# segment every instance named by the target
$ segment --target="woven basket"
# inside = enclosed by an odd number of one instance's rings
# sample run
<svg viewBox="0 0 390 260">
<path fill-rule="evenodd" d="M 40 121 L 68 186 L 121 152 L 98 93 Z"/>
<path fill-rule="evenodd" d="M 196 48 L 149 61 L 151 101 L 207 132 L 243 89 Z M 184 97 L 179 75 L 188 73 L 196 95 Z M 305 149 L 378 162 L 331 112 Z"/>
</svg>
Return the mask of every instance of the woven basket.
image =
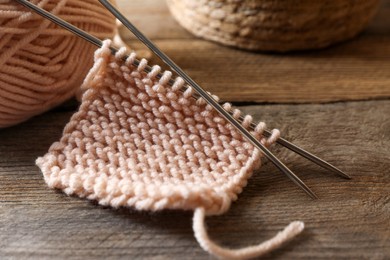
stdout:
<svg viewBox="0 0 390 260">
<path fill-rule="evenodd" d="M 231 46 L 252 50 L 285 51 L 321 48 L 351 38 L 364 29 L 375 13 L 379 4 L 379 0 L 167 0 L 170 11 L 181 25 L 197 36 Z"/>
</svg>

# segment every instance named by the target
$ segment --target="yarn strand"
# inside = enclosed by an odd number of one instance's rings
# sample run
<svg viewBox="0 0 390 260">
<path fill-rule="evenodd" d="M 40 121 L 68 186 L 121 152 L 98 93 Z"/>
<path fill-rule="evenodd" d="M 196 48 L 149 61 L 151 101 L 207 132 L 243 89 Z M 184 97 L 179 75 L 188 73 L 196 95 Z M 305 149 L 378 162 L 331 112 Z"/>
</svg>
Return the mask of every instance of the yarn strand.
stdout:
<svg viewBox="0 0 390 260">
<path fill-rule="evenodd" d="M 290 223 L 284 230 L 280 232 L 272 238 L 260 244 L 239 249 L 234 249 L 224 248 L 218 245 L 210 239 L 207 233 L 205 225 L 205 208 L 197 208 L 194 213 L 193 222 L 193 228 L 194 234 L 198 242 L 203 249 L 213 255 L 219 258 L 226 259 L 247 259 L 261 256 L 279 247 L 284 243 L 293 238 L 302 232 L 304 228 L 304 223 L 300 221 L 295 221 Z"/>
</svg>

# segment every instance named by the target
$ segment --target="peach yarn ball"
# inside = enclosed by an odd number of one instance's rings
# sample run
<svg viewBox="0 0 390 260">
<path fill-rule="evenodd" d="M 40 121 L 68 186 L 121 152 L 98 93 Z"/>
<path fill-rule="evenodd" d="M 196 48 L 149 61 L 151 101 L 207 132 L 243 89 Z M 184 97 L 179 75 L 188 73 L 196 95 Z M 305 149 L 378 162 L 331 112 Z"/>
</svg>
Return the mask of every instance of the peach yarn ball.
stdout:
<svg viewBox="0 0 390 260">
<path fill-rule="evenodd" d="M 11 126 L 24 121 L 53 107 L 72 97 L 80 86 L 83 80 L 93 63 L 93 55 L 96 47 L 61 28 L 49 21 L 31 12 L 13 0 L 0 0 L 0 128 Z M 30 0 L 32 2 L 82 29 L 102 39 L 113 38 L 116 26 L 114 17 L 96 0 Z"/>
</svg>

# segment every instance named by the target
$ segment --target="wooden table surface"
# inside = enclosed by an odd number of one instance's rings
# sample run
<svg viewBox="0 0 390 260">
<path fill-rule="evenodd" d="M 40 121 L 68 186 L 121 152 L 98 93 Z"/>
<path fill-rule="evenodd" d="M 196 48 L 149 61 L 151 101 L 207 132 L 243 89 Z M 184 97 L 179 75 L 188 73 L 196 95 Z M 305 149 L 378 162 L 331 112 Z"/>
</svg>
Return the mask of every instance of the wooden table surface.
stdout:
<svg viewBox="0 0 390 260">
<path fill-rule="evenodd" d="M 205 88 L 238 105 L 244 111 L 253 115 L 258 120 L 264 120 L 271 127 L 279 127 L 284 137 L 309 150 L 349 173 L 353 180 L 344 180 L 275 145 L 273 151 L 318 194 L 320 200 L 312 200 L 281 174 L 271 163 L 267 162 L 253 176 L 239 198 L 224 216 L 207 218 L 209 234 L 216 242 L 229 247 L 241 247 L 260 242 L 272 236 L 293 220 L 303 220 L 307 226 L 302 235 L 266 257 L 280 259 L 312 258 L 353 259 L 390 259 L 390 12 L 390 1 L 384 1 L 376 19 L 364 33 L 354 40 L 322 51 L 283 55 L 251 53 L 228 48 L 194 38 L 177 25 L 168 15 L 163 1 L 118 1 L 121 9 L 129 17 Z M 124 208 L 117 210 L 51 190 L 45 184 L 41 173 L 33 161 L 47 151 L 51 143 L 59 139 L 62 129 L 77 108 L 76 102 L 70 102 L 58 108 L 15 127 L 0 130 L 0 259 L 44 258 L 49 259 L 206 259 L 211 258 L 199 246 L 193 236 L 191 218 L 191 212 L 167 211 L 156 213 L 139 212 Z M 142 46 L 125 33 L 125 38 L 138 50 Z M 311 104 L 318 101 L 341 101 L 328 103 Z"/>
</svg>

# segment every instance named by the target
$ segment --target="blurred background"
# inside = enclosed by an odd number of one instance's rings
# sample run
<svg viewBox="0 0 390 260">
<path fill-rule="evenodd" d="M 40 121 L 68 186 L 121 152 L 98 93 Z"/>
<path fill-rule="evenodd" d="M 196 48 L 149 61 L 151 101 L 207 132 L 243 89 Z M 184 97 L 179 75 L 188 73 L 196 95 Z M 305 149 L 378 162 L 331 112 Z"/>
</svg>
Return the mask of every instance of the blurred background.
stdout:
<svg viewBox="0 0 390 260">
<path fill-rule="evenodd" d="M 229 5 L 230 1 L 212 1 L 116 0 L 122 12 L 202 86 L 225 100 L 239 102 L 305 103 L 386 98 L 390 96 L 390 77 L 388 60 L 390 56 L 390 1 L 283 1 L 235 1 L 241 3 L 238 7 Z M 121 28 L 121 35 L 136 51 L 146 48 L 134 38 L 128 30 Z M 236 29 L 227 26 L 237 24 Z M 171 15 L 169 8 L 174 13 L 175 17 Z M 156 63 L 160 63 L 157 59 L 152 60 Z M 240 2 L 250 3 L 246 6 Z M 260 3 L 269 4 L 262 7 Z M 203 38 L 214 40 L 209 42 Z"/>
</svg>

